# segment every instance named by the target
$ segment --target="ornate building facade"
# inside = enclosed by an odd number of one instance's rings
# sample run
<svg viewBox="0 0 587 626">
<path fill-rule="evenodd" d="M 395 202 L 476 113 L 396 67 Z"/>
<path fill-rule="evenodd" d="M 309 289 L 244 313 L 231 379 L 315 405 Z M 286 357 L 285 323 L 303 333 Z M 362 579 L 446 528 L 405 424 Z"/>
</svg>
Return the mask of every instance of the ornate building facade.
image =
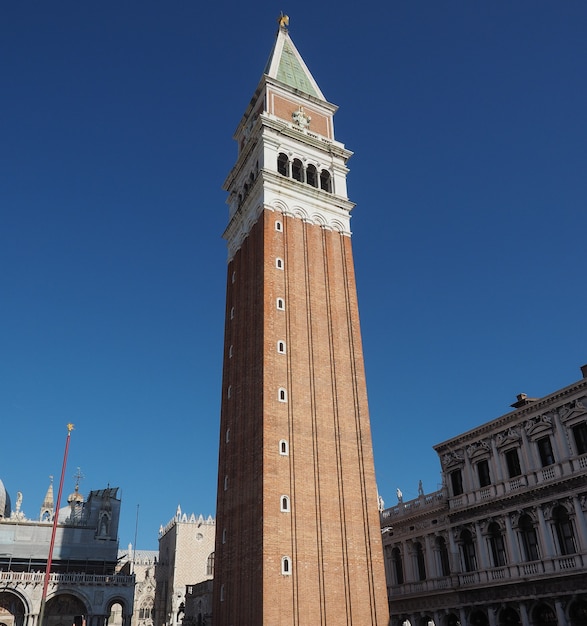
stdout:
<svg viewBox="0 0 587 626">
<path fill-rule="evenodd" d="M 368 407 L 351 241 L 350 214 L 354 204 L 347 198 L 347 161 L 352 154 L 334 136 L 333 117 L 337 107 L 327 101 L 288 34 L 286 16 L 282 16 L 275 43 L 262 77 L 235 134 L 238 158 L 225 183 L 230 220 L 224 234 L 229 249 L 222 398 L 213 619 L 216 626 L 248 625 L 387 625 L 388 615 Z"/>
<path fill-rule="evenodd" d="M 104 626 L 118 616 L 118 623 L 129 626 L 133 608 L 134 576 L 115 574 L 118 549 L 117 533 L 121 502 L 117 496 L 118 488 L 109 488 L 93 491 L 84 499 L 77 486 L 68 499 L 68 506 L 59 510 L 52 564 L 45 606 L 43 625 L 74 624 L 92 626 Z M 46 568 L 55 512 L 53 506 L 53 489 L 51 484 L 36 520 L 27 518 L 22 509 L 22 494 L 18 494 L 14 511 L 10 506 L 11 501 L 0 481 L 0 527 L 0 623 L 10 626 L 38 626 Z"/>
<path fill-rule="evenodd" d="M 156 588 L 155 592 L 154 619 L 155 626 L 176 626 L 182 622 L 186 613 L 186 596 L 187 588 L 212 579 L 214 572 L 214 548 L 216 524 L 212 517 L 204 518 L 203 516 L 187 515 L 178 507 L 176 514 L 165 527 L 161 527 L 159 533 L 159 558 L 155 568 Z"/>
<path fill-rule="evenodd" d="M 426 495 L 421 491 L 418 498 L 384 510 L 381 516 L 392 626 L 586 626 L 587 619 L 587 366 L 583 366 L 581 380 L 540 399 L 520 395 L 508 414 L 435 446 L 442 466 L 443 489 Z"/>
</svg>

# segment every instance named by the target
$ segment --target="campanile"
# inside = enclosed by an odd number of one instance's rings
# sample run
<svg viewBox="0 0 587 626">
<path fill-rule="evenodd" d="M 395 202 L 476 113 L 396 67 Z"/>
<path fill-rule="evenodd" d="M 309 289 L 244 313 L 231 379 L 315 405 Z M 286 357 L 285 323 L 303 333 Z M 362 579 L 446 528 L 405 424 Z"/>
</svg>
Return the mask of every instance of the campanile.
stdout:
<svg viewBox="0 0 587 626">
<path fill-rule="evenodd" d="M 347 197 L 346 164 L 352 153 L 334 138 L 333 117 L 337 107 L 327 101 L 288 34 L 286 16 L 282 16 L 272 52 L 256 90 L 236 130 L 238 158 L 224 185 L 228 193 L 229 221 L 224 234 L 228 248 L 228 264 L 217 509 L 213 617 L 216 626 L 388 626 L 388 609 L 351 240 L 350 215 L 353 204 Z"/>
</svg>

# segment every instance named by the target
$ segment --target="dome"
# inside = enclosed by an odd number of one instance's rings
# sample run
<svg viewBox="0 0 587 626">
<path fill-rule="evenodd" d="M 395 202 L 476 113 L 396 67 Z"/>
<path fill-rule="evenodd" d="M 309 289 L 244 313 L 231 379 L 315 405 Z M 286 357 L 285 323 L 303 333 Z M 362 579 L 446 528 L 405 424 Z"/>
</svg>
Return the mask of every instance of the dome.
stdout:
<svg viewBox="0 0 587 626">
<path fill-rule="evenodd" d="M 4 486 L 4 485 L 0 478 L 0 518 L 9 518 L 11 513 L 11 504 L 10 497 Z"/>
</svg>

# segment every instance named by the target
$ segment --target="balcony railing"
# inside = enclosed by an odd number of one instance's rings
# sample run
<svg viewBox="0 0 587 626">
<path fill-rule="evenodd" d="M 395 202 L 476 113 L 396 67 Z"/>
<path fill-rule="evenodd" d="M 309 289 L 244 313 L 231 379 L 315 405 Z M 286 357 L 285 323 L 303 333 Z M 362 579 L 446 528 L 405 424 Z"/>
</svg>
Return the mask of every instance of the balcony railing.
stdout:
<svg viewBox="0 0 587 626">
<path fill-rule="evenodd" d="M 135 582 L 135 575 L 99 575 L 68 572 L 70 573 L 51 573 L 49 580 L 51 584 L 65 584 L 106 586 L 104 585 L 126 586 Z M 0 571 L 0 583 L 8 583 L 43 584 L 45 577 L 45 572 L 8 572 Z"/>
<path fill-rule="evenodd" d="M 587 565 L 587 553 L 558 557 L 541 561 L 507 565 L 503 567 L 453 574 L 443 577 L 414 582 L 407 582 L 401 585 L 392 585 L 390 589 L 392 598 L 424 594 L 450 588 L 472 588 L 482 586 L 488 586 L 498 583 L 502 584 L 509 581 L 514 582 L 518 580 L 542 576 L 546 574 L 564 574 L 574 571 L 581 572 Z"/>
</svg>

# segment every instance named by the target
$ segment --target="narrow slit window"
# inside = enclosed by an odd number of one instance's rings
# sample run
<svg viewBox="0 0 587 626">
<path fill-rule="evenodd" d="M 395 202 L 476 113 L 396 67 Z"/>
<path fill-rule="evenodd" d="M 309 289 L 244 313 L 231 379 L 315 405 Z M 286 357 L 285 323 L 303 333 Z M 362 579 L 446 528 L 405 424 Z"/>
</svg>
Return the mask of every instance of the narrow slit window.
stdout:
<svg viewBox="0 0 587 626">
<path fill-rule="evenodd" d="M 226 542 L 227 533 L 226 528 L 224 528 L 222 534 L 222 543 L 225 544 Z"/>
<path fill-rule="evenodd" d="M 230 429 L 229 427 L 226 431 L 225 437 L 225 441 L 227 444 L 230 440 Z"/>
<path fill-rule="evenodd" d="M 233 319 L 234 317 L 235 310 L 233 306 L 230 311 L 230 319 Z"/>
<path fill-rule="evenodd" d="M 278 310 L 285 310 L 285 302 L 283 298 L 277 298 L 276 305 Z"/>
<path fill-rule="evenodd" d="M 290 512 L 290 501 L 288 496 L 286 495 L 282 495 L 280 501 L 281 502 L 280 507 L 280 511 L 283 512 Z"/>
<path fill-rule="evenodd" d="M 234 346 L 230 345 L 229 350 L 229 358 L 232 358 L 233 354 L 233 347 Z"/>
<path fill-rule="evenodd" d="M 286 556 L 282 558 L 282 565 L 281 569 L 283 575 L 291 575 L 291 558 Z"/>
<path fill-rule="evenodd" d="M 279 447 L 280 455 L 284 456 L 288 456 L 289 452 L 288 442 L 285 440 L 281 440 L 279 444 Z"/>
<path fill-rule="evenodd" d="M 284 341 L 280 340 L 277 344 L 277 351 L 282 354 L 285 354 L 286 352 L 286 346 Z"/>
<path fill-rule="evenodd" d="M 223 583 L 220 588 L 220 601 L 223 602 L 225 598 L 225 586 Z"/>
<path fill-rule="evenodd" d="M 227 391 L 227 398 L 231 398 L 232 392 L 232 388 L 229 384 Z"/>
<path fill-rule="evenodd" d="M 276 258 L 276 268 L 282 270 L 283 270 L 284 266 L 284 264 L 283 259 L 279 258 Z"/>
<path fill-rule="evenodd" d="M 279 388 L 278 394 L 278 398 L 280 402 L 287 402 L 287 393 L 286 389 L 282 388 Z"/>
<path fill-rule="evenodd" d="M 228 478 L 227 474 L 224 478 L 224 491 L 227 491 L 228 489 Z"/>
<path fill-rule="evenodd" d="M 233 271 L 231 277 L 232 284 L 233 283 L 235 283 L 236 277 L 236 272 Z"/>
<path fill-rule="evenodd" d="M 281 221 L 277 220 L 275 223 L 275 227 L 276 231 L 282 232 L 281 231 L 283 230 L 283 226 Z"/>
</svg>

